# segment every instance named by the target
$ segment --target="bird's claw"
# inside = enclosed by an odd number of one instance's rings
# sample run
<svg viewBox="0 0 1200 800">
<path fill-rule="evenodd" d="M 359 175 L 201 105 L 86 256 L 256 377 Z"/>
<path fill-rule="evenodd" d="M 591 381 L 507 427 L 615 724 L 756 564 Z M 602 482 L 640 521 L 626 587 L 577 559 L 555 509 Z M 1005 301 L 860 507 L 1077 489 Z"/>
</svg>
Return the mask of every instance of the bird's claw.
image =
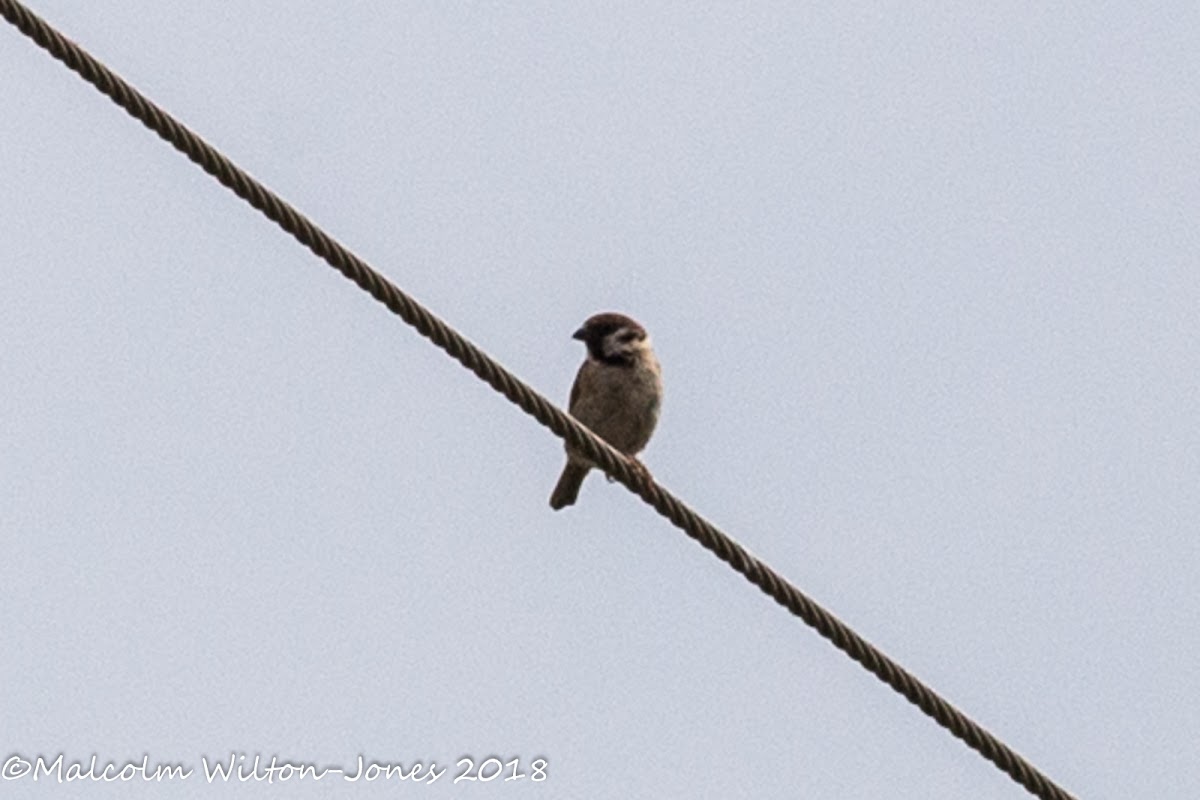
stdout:
<svg viewBox="0 0 1200 800">
<path fill-rule="evenodd" d="M 635 472 L 642 478 L 648 482 L 653 480 L 651 473 L 645 465 L 638 459 L 634 457 L 629 457 L 629 461 Z M 606 478 L 609 483 L 615 482 L 616 479 L 611 475 L 606 475 Z"/>
</svg>

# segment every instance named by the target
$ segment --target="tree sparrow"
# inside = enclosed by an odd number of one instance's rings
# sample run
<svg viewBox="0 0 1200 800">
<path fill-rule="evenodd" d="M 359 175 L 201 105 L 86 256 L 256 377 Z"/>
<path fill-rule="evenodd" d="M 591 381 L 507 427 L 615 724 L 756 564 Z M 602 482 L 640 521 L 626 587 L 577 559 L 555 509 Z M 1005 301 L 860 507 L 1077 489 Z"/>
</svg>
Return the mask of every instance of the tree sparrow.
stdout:
<svg viewBox="0 0 1200 800">
<path fill-rule="evenodd" d="M 572 337 L 585 343 L 588 355 L 578 372 L 570 393 L 569 412 L 577 420 L 625 455 L 633 457 L 645 447 L 656 425 L 663 392 L 660 366 L 653 352 L 648 334 L 641 325 L 629 317 L 616 313 L 602 313 L 590 317 Z M 567 463 L 550 498 L 550 506 L 557 510 L 573 504 L 586 475 L 595 465 L 567 446 Z"/>
</svg>

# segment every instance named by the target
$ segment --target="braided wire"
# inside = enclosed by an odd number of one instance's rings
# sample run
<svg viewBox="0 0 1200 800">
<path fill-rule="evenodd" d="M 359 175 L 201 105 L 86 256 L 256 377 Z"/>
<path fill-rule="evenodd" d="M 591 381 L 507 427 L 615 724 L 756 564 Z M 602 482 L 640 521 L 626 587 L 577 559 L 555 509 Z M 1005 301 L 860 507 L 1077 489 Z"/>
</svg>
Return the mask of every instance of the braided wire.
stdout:
<svg viewBox="0 0 1200 800">
<path fill-rule="evenodd" d="M 1044 800 L 1072 800 L 1072 796 L 1027 761 L 790 583 L 635 467 L 621 454 L 539 394 L 253 178 L 16 0 L 0 0 L 0 13 L 11 24 L 222 183 L 484 381 L 599 466 L 687 534 L 901 695 L 1033 794 Z"/>
</svg>

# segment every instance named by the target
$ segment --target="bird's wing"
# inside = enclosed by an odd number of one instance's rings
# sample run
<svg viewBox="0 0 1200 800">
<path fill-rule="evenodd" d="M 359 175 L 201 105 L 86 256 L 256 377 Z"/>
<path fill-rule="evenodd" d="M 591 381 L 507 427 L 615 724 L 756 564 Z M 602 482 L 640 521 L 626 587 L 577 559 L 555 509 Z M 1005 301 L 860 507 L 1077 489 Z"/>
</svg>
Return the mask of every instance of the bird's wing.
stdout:
<svg viewBox="0 0 1200 800">
<path fill-rule="evenodd" d="M 570 413 L 575 414 L 577 409 L 582 387 L 589 382 L 589 363 L 585 360 L 578 371 L 570 392 L 568 409 Z"/>
</svg>

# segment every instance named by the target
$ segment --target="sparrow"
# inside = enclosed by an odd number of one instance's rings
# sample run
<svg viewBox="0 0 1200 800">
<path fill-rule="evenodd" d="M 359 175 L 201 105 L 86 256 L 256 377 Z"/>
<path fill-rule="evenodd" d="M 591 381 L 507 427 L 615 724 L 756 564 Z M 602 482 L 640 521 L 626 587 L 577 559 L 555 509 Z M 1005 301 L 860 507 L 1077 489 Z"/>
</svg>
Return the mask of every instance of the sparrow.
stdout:
<svg viewBox="0 0 1200 800">
<path fill-rule="evenodd" d="M 657 423 L 663 391 L 660 366 L 654 354 L 648 334 L 639 323 L 625 315 L 610 312 L 593 315 L 572 336 L 584 343 L 587 349 L 586 357 L 578 372 L 570 393 L 568 409 L 572 416 L 620 452 L 632 458 L 646 446 Z M 550 498 L 550 506 L 557 511 L 574 503 L 584 478 L 595 465 L 567 445 L 567 462 Z"/>
</svg>

